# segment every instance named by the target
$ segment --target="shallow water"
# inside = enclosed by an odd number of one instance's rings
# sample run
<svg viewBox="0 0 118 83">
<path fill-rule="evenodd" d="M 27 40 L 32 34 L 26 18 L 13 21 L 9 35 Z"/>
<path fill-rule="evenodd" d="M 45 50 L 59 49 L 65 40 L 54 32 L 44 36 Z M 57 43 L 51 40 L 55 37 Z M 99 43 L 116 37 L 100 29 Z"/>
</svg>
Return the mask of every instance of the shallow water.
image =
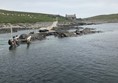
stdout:
<svg viewBox="0 0 118 83">
<path fill-rule="evenodd" d="M 50 36 L 45 40 L 32 42 L 32 43 L 29 47 L 25 44 L 20 45 L 20 46 L 15 49 L 11 50 L 9 50 L 9 46 L 7 45 L 7 41 L 10 36 L 10 34 L 1 34 L 0 37 L 0 83 L 117 83 L 118 81 L 118 29 L 118 24 L 116 23 L 106 24 L 87 26 L 89 27 L 104 31 L 103 33 L 99 33 L 74 37 L 63 38 L 61 39 Z M 16 34 L 18 33 L 13 33 Z"/>
</svg>

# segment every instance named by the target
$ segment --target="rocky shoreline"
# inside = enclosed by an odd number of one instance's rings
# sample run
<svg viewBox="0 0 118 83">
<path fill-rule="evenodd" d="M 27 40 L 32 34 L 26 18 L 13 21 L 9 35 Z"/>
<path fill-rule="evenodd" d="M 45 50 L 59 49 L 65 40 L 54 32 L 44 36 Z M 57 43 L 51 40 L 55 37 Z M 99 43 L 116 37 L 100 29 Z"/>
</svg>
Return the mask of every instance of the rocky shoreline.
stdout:
<svg viewBox="0 0 118 83">
<path fill-rule="evenodd" d="M 36 23 L 18 23 L 14 24 L 8 23 L 4 23 L 0 24 L 0 34 L 6 33 L 10 33 L 11 32 L 10 29 L 12 28 L 14 33 L 15 32 L 22 30 L 34 29 L 38 29 L 42 27 L 46 27 L 50 26 L 53 22 L 38 22 Z"/>
<path fill-rule="evenodd" d="M 8 23 L 4 23 L 0 24 L 0 34 L 6 33 L 10 33 L 11 31 L 10 30 L 12 26 L 13 32 L 16 32 L 22 30 L 36 29 L 39 29 L 43 27 L 47 27 L 51 25 L 52 25 L 53 22 L 38 22 L 36 23 L 18 23 L 14 24 Z M 65 22 L 67 23 L 60 22 L 59 24 L 58 22 L 58 27 L 54 28 L 56 30 L 62 30 L 65 29 L 63 30 L 75 28 L 79 25 L 89 25 L 86 23 L 73 23 Z"/>
<path fill-rule="evenodd" d="M 102 31 L 97 31 L 93 28 L 87 28 L 75 26 L 65 26 L 67 27 L 63 26 L 65 27 L 59 27 L 54 29 L 55 31 L 54 37 L 55 36 L 56 36 L 60 38 L 67 37 L 75 37 L 79 35 L 83 35 L 96 33 L 100 33 Z"/>
<path fill-rule="evenodd" d="M 41 32 L 37 33 L 31 32 L 28 34 L 26 35 L 33 37 L 31 39 L 32 41 L 45 39 L 47 36 L 52 36 L 50 35 L 60 38 L 71 37 L 75 37 L 83 35 L 97 33 L 101 33 L 101 31 L 96 31 L 96 30 L 92 28 L 88 28 L 73 26 L 67 26 L 69 25 L 65 26 L 65 25 L 62 27 L 63 26 L 59 27 L 61 26 L 55 27 L 54 27 L 52 31 Z"/>
<path fill-rule="evenodd" d="M 3 28 L 1 29 L 0 30 L 0 34 L 9 33 L 11 32 L 11 29 L 9 28 Z M 13 32 L 17 32 L 23 30 L 28 30 L 32 28 L 13 28 L 12 30 Z"/>
<path fill-rule="evenodd" d="M 73 24 L 75 23 L 71 24 L 61 24 L 63 23 L 59 24 L 59 22 L 57 27 L 53 27 L 52 29 L 48 31 L 48 30 L 41 32 L 39 31 L 38 33 L 30 32 L 29 34 L 23 33 L 25 34 L 24 35 L 31 36 L 31 39 L 32 41 L 45 39 L 46 37 L 52 35 L 59 38 L 70 37 L 75 37 L 79 35 L 79 36 L 83 35 L 96 33 L 100 33 L 102 31 L 96 31 L 95 29 L 91 28 L 78 27 L 78 24 Z M 51 23 L 42 23 L 44 24 L 40 23 L 35 24 L 25 27 L 24 28 L 22 24 L 22 27 L 15 27 L 13 28 L 13 32 L 16 32 L 21 30 L 36 29 L 38 30 L 42 27 L 48 27 L 53 23 L 49 22 Z M 9 33 L 10 31 L 10 27 L 8 28 L 0 28 L 0 33 Z M 19 35 L 23 35 L 23 34 L 19 34 Z M 21 39 L 22 41 L 22 38 Z"/>
</svg>

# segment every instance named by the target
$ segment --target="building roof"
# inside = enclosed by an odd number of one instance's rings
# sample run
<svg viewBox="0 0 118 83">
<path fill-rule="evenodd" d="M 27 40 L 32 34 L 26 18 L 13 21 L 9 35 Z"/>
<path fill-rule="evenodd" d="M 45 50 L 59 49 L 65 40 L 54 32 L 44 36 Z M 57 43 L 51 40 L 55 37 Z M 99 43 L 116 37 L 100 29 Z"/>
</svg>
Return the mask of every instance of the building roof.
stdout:
<svg viewBox="0 0 118 83">
<path fill-rule="evenodd" d="M 66 17 L 68 18 L 72 18 L 72 17 L 76 18 L 76 14 L 71 15 L 67 15 L 66 13 Z"/>
</svg>

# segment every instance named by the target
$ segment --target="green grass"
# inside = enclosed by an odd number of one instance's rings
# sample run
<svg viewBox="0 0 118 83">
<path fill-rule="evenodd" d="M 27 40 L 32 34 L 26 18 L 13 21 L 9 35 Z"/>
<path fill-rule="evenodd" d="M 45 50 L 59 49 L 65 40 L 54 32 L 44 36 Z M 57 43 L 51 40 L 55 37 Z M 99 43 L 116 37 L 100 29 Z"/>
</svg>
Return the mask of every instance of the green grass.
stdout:
<svg viewBox="0 0 118 83">
<path fill-rule="evenodd" d="M 64 16 L 56 15 L 46 14 L 38 13 L 34 13 L 24 12 L 10 11 L 4 10 L 0 10 L 0 23 L 31 23 L 40 22 L 44 22 L 55 21 L 58 16 L 58 20 L 61 21 L 66 21 L 66 18 L 62 17 Z"/>
<path fill-rule="evenodd" d="M 100 21 L 104 21 L 113 22 L 118 21 L 118 14 L 110 14 L 108 15 L 101 15 L 88 18 L 84 19 L 87 20 L 91 20 Z"/>
</svg>

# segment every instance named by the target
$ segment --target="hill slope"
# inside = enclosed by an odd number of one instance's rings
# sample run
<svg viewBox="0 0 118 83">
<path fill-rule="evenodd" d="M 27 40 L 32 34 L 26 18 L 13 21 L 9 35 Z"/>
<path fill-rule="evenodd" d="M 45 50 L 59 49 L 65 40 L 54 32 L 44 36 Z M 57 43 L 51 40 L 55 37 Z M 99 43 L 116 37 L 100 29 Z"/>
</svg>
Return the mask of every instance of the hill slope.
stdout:
<svg viewBox="0 0 118 83">
<path fill-rule="evenodd" d="M 0 10 L 0 23 L 32 23 L 39 22 L 43 22 L 54 21 L 58 16 L 58 20 L 61 21 L 67 20 L 63 17 L 58 15 L 45 14 L 39 13 L 34 13 L 24 12 L 12 11 L 4 10 Z"/>
<path fill-rule="evenodd" d="M 109 23 L 113 23 L 114 21 L 114 23 L 118 22 L 118 14 L 110 14 L 108 15 L 101 15 L 88 18 L 85 18 L 84 21 L 93 22 L 103 23 L 101 22 Z"/>
</svg>

